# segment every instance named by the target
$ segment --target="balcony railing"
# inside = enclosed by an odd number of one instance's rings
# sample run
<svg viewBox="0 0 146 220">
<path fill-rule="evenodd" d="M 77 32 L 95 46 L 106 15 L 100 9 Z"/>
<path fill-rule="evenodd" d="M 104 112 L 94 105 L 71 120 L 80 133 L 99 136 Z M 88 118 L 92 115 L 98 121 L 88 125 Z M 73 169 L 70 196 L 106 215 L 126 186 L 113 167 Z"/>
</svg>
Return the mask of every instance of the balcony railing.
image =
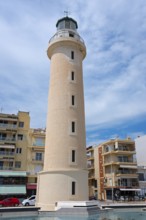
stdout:
<svg viewBox="0 0 146 220">
<path fill-rule="evenodd" d="M 32 158 L 32 161 L 35 162 L 43 162 L 45 160 L 38 158 Z"/>
<path fill-rule="evenodd" d="M 40 147 L 44 147 L 45 145 L 45 143 L 33 143 L 33 146 L 35 146 L 38 147 L 36 146 Z"/>
<path fill-rule="evenodd" d="M 137 183 L 132 183 L 130 184 L 116 184 L 117 187 L 126 187 L 124 188 L 129 187 L 134 188 L 135 187 L 139 187 L 139 184 Z"/>
<path fill-rule="evenodd" d="M 133 148 L 122 148 L 124 149 L 120 148 L 116 148 L 118 149 L 106 150 L 104 150 L 103 154 L 107 153 L 111 153 L 122 152 L 129 152 L 134 153 L 135 151 L 135 149 Z"/>
<path fill-rule="evenodd" d="M 0 123 L 0 128 L 9 129 L 17 129 L 17 125 L 9 124 L 4 124 Z"/>
<path fill-rule="evenodd" d="M 6 156 L 4 155 L 9 156 L 9 155 L 12 156 L 13 154 L 13 157 L 15 153 L 13 152 L 8 152 L 0 151 L 0 156 Z"/>
<path fill-rule="evenodd" d="M 94 165 L 92 165 L 88 164 L 87 167 L 87 168 L 92 169 L 94 169 Z"/>
<path fill-rule="evenodd" d="M 87 159 L 89 160 L 89 159 L 93 160 L 94 158 L 94 156 L 92 155 L 87 155 Z"/>
<path fill-rule="evenodd" d="M 95 175 L 88 175 L 89 180 L 90 179 L 94 179 L 95 177 Z"/>
<path fill-rule="evenodd" d="M 106 160 L 105 159 L 104 164 L 111 163 L 118 163 L 116 162 L 120 163 L 118 162 L 123 163 L 135 163 L 137 162 L 133 159 L 126 159 L 122 158 L 118 159 L 117 158 L 112 160 L 110 159 L 111 160 Z"/>
<path fill-rule="evenodd" d="M 84 40 L 80 37 L 78 33 L 73 32 L 73 33 L 71 36 L 70 33 L 72 31 L 68 30 L 62 30 L 58 31 L 50 40 L 49 43 L 53 42 L 52 41 L 57 39 L 58 38 L 62 38 L 60 37 L 64 38 L 62 37 L 68 38 L 66 37 L 70 38 L 75 39 L 82 42 L 84 45 Z"/>
<path fill-rule="evenodd" d="M 14 168 L 13 167 L 1 166 L 0 165 L 0 170 L 14 170 Z"/>
<path fill-rule="evenodd" d="M 6 141 L 15 142 L 17 140 L 14 138 L 12 138 L 0 137 L 0 141 Z"/>
<path fill-rule="evenodd" d="M 116 174 L 138 174 L 135 172 L 133 172 L 129 170 L 128 171 L 124 171 L 120 170 L 122 171 L 118 170 L 120 171 L 116 171 Z"/>
</svg>

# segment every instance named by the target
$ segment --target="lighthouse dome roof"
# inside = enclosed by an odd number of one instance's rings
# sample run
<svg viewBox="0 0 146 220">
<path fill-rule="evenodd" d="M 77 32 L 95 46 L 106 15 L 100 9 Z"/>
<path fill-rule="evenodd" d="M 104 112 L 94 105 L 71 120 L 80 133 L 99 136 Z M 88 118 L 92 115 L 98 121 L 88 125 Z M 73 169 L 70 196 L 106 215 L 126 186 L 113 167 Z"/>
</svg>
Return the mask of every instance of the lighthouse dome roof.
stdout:
<svg viewBox="0 0 146 220">
<path fill-rule="evenodd" d="M 67 16 L 65 17 L 64 17 L 58 20 L 56 24 L 57 30 L 64 29 L 69 29 L 76 30 L 78 27 L 77 22 L 73 19 Z"/>
</svg>

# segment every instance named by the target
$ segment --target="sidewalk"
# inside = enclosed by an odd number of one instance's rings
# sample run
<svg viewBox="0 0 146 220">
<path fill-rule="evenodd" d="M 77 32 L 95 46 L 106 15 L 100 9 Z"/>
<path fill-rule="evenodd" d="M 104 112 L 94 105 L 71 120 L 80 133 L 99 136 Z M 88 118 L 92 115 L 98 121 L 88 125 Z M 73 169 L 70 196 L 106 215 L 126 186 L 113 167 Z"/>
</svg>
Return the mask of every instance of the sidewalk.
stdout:
<svg viewBox="0 0 146 220">
<path fill-rule="evenodd" d="M 117 201 L 108 200 L 104 201 L 98 201 L 99 205 L 100 208 L 101 206 L 101 209 L 110 208 L 146 208 L 146 201 Z"/>
</svg>

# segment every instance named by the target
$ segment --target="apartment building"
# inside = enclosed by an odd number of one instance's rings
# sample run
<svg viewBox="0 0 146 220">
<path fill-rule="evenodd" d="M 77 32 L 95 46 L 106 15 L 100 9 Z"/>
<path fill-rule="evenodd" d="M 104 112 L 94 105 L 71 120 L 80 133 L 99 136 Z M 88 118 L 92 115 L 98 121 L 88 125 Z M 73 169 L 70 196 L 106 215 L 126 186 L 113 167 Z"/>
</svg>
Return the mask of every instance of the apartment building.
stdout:
<svg viewBox="0 0 146 220">
<path fill-rule="evenodd" d="M 45 130 L 39 129 L 30 129 L 30 117 L 28 112 L 19 111 L 18 114 L 8 114 L 0 113 L 0 197 L 11 195 L 23 196 L 24 195 L 31 195 L 36 193 L 37 177 L 37 173 L 42 170 L 43 166 L 44 157 L 45 135 Z"/>
<path fill-rule="evenodd" d="M 94 168 L 98 167 L 94 164 L 96 164 L 96 160 L 94 148 L 93 146 L 90 146 L 86 148 L 87 160 L 88 175 L 88 179 L 89 195 L 89 199 L 97 199 L 97 174 L 96 171 L 98 170 Z"/>
<path fill-rule="evenodd" d="M 132 196 L 140 192 L 139 185 L 137 165 L 136 159 L 135 142 L 129 138 L 124 140 L 116 139 L 112 139 L 98 145 L 94 146 L 87 147 L 87 152 L 88 174 L 89 194 L 89 198 L 95 198 L 100 200 L 115 199 L 119 199 L 120 196 Z"/>
<path fill-rule="evenodd" d="M 42 171 L 44 162 L 44 157 L 45 139 L 45 130 L 43 129 L 30 129 L 29 136 L 29 143 L 27 155 L 27 176 L 27 195 L 31 195 L 36 194 L 37 182 L 37 173 L 41 171 Z"/>
<path fill-rule="evenodd" d="M 111 199 L 119 199 L 120 196 L 123 195 L 131 197 L 134 196 L 135 193 L 140 191 L 137 170 L 137 164 L 135 154 L 136 156 L 135 146 L 135 142 L 129 138 L 125 140 L 115 139 L 110 140 L 99 145 L 96 149 L 98 152 L 98 198 L 102 200 Z"/>
<path fill-rule="evenodd" d="M 19 111 L 17 115 L 13 114 L 8 114 L 0 113 L 0 172 L 0 194 L 1 196 L 11 194 L 26 194 L 26 184 L 27 178 L 26 174 L 27 160 L 27 150 L 29 135 L 30 120 L 29 113 L 27 112 L 21 112 Z"/>
<path fill-rule="evenodd" d="M 142 193 L 140 193 L 146 196 L 146 160 L 144 155 L 146 154 L 146 135 L 142 135 L 144 136 L 139 136 L 135 139 L 136 153 L 138 169 L 139 181 L 139 185 Z"/>
</svg>

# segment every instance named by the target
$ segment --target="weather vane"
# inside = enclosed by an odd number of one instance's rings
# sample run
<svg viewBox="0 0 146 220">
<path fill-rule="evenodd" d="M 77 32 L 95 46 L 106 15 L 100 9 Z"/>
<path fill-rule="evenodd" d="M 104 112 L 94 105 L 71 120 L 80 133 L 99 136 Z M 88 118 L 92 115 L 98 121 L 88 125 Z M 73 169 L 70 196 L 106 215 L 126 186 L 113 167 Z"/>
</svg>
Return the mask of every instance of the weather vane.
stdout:
<svg viewBox="0 0 146 220">
<path fill-rule="evenodd" d="M 65 12 L 64 10 L 64 14 L 67 18 L 70 13 L 68 10 L 67 10 Z"/>
</svg>

